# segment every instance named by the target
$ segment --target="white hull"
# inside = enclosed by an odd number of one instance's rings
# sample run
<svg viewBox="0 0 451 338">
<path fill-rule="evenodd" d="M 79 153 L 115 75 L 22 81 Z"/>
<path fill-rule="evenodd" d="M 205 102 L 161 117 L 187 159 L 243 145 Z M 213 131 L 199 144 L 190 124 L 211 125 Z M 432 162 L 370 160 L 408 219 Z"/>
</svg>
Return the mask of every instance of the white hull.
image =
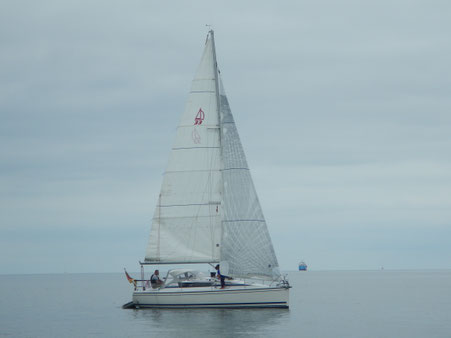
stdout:
<svg viewBox="0 0 451 338">
<path fill-rule="evenodd" d="M 179 288 L 171 288 L 156 290 L 135 291 L 133 294 L 133 303 L 136 308 L 289 308 L 289 289 L 281 287 L 270 287 L 262 285 L 252 285 L 244 287 L 240 286 L 221 289 L 213 287 Z"/>
</svg>

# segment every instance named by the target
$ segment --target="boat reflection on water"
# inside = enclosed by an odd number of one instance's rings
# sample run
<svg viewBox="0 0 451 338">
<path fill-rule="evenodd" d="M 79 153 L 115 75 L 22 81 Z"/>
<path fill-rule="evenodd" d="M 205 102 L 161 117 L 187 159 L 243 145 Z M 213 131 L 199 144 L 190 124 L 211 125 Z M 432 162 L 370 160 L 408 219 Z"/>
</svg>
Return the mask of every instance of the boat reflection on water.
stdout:
<svg viewBox="0 0 451 338">
<path fill-rule="evenodd" d="M 174 336 L 185 336 L 189 327 L 189 336 L 194 336 L 198 334 L 201 336 L 224 336 L 229 337 L 245 335 L 270 336 L 278 336 L 275 332 L 271 334 L 272 330 L 280 326 L 284 321 L 288 321 L 290 312 L 288 309 L 270 309 L 259 308 L 255 309 L 211 309 L 207 311 L 204 309 L 145 309 L 138 311 L 130 311 L 141 326 L 147 327 L 152 334 L 164 334 Z M 192 324 L 198 322 L 198 327 Z M 177 321 L 177 325 L 174 325 L 174 321 Z"/>
</svg>

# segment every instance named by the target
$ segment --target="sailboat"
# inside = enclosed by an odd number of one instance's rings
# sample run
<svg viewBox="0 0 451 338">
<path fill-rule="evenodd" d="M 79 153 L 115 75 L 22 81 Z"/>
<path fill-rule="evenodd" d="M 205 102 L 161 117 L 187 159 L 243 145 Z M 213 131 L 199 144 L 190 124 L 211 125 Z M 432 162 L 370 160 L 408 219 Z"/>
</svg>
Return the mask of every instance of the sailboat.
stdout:
<svg viewBox="0 0 451 338">
<path fill-rule="evenodd" d="M 154 214 L 149 240 L 144 261 L 140 262 L 141 268 L 141 280 L 134 280 L 134 290 L 130 307 L 139 308 L 236 308 L 265 307 L 288 308 L 290 286 L 286 277 L 281 275 L 271 240 L 236 127 L 223 86 L 217 64 L 214 33 L 212 29 L 208 33 L 200 63 L 192 83 L 187 102 L 179 123 Z M 171 270 L 155 285 L 144 279 L 144 266 L 150 265 L 154 269 L 161 265 L 209 264 L 213 267 L 218 264 L 223 281 L 214 272 L 206 276 L 197 270 L 180 268 Z"/>
</svg>

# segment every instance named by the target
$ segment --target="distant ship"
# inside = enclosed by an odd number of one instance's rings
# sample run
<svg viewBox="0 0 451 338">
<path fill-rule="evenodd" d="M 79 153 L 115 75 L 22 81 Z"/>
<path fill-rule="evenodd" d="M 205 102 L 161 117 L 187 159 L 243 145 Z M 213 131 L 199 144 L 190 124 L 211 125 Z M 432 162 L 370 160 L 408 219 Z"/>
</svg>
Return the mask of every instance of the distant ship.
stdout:
<svg viewBox="0 0 451 338">
<path fill-rule="evenodd" d="M 303 261 L 302 260 L 299 264 L 299 271 L 307 271 L 307 264 Z"/>
</svg>

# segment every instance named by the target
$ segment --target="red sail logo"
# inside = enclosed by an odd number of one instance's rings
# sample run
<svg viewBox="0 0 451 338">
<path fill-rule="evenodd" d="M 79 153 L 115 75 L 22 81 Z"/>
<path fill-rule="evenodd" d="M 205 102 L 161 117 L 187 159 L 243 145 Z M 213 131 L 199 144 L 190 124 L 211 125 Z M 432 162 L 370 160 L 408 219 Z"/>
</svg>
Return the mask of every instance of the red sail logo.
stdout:
<svg viewBox="0 0 451 338">
<path fill-rule="evenodd" d="M 205 115 L 204 111 L 200 108 L 195 118 L 194 126 L 195 125 L 201 125 L 205 117 Z"/>
</svg>

